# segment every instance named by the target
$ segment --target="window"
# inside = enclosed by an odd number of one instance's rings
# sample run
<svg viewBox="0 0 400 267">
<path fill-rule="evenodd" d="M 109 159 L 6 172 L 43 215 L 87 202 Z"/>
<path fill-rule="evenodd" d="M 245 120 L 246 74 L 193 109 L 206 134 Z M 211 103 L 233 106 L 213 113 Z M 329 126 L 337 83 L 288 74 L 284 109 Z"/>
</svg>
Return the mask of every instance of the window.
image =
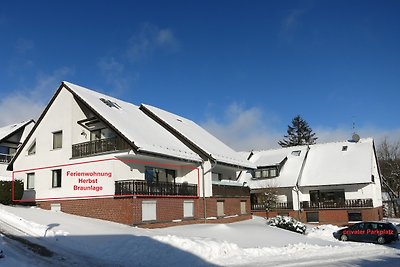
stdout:
<svg viewBox="0 0 400 267">
<path fill-rule="evenodd" d="M 176 178 L 176 171 L 174 170 L 158 168 L 150 167 L 146 167 L 145 172 L 145 180 L 149 183 L 153 183 L 153 182 L 157 183 L 162 182 L 168 182 L 173 183 L 175 178 Z"/>
<path fill-rule="evenodd" d="M 360 211 L 349 211 L 348 214 L 348 221 L 362 221 L 362 215 Z"/>
<path fill-rule="evenodd" d="M 371 180 L 374 184 L 375 181 L 375 179 L 374 175 L 371 175 Z"/>
<path fill-rule="evenodd" d="M 241 214 L 245 214 L 247 213 L 246 210 L 246 205 L 247 201 L 241 201 L 240 204 L 240 212 Z"/>
<path fill-rule="evenodd" d="M 54 132 L 53 135 L 53 149 L 57 149 L 62 148 L 62 131 L 57 131 L 59 132 Z"/>
<path fill-rule="evenodd" d="M 347 151 L 348 147 L 349 146 L 342 146 L 342 151 Z"/>
<path fill-rule="evenodd" d="M 28 173 L 27 176 L 27 184 L 26 189 L 34 189 L 34 183 L 35 177 L 35 173 Z"/>
<path fill-rule="evenodd" d="M 319 222 L 319 213 L 317 212 L 307 212 L 306 214 L 306 218 L 307 222 Z"/>
<path fill-rule="evenodd" d="M 112 138 L 117 136 L 116 135 L 115 132 L 108 128 L 104 128 L 100 129 L 94 130 L 90 132 L 90 140 L 92 141 L 106 139 Z"/>
<path fill-rule="evenodd" d="M 52 186 L 53 188 L 57 188 L 61 187 L 61 169 L 57 169 L 59 170 L 53 170 L 52 173 Z"/>
<path fill-rule="evenodd" d="M 310 199 L 311 203 L 323 202 L 340 203 L 344 203 L 345 201 L 345 194 L 344 190 L 326 191 L 310 190 Z"/>
<path fill-rule="evenodd" d="M 28 149 L 28 155 L 32 155 L 36 153 L 36 140 L 35 140 Z"/>
<path fill-rule="evenodd" d="M 16 153 L 17 149 L 13 147 L 9 147 L 9 155 L 14 156 Z"/>
<path fill-rule="evenodd" d="M 225 215 L 224 210 L 224 201 L 217 201 L 217 215 L 218 217 L 223 216 Z"/>
<path fill-rule="evenodd" d="M 184 218 L 193 218 L 194 216 L 194 201 L 190 200 L 191 201 L 184 201 L 183 205 L 184 213 Z"/>
<path fill-rule="evenodd" d="M 121 109 L 121 107 L 115 102 L 108 99 L 100 98 L 101 101 L 108 106 L 112 108 Z"/>
<path fill-rule="evenodd" d="M 261 169 L 255 171 L 255 175 L 254 179 L 272 178 L 279 176 L 278 169 L 277 165 L 272 167 L 261 168 Z"/>
<path fill-rule="evenodd" d="M 300 156 L 301 152 L 302 151 L 298 150 L 296 151 L 292 151 L 291 155 L 292 154 L 294 156 Z"/>
<path fill-rule="evenodd" d="M 155 221 L 157 218 L 157 214 L 156 212 L 157 208 L 156 201 L 143 201 L 142 204 L 142 221 Z"/>
</svg>

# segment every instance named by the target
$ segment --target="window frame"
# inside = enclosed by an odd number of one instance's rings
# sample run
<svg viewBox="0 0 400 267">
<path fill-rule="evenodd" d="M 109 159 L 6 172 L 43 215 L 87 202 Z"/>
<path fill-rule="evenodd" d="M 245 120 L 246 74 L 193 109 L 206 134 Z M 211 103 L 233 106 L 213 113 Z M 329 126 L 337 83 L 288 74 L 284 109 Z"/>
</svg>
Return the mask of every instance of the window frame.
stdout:
<svg viewBox="0 0 400 267">
<path fill-rule="evenodd" d="M 63 145 L 63 131 L 61 130 L 57 131 L 56 131 L 52 133 L 52 149 L 54 150 L 58 149 L 62 149 Z M 60 134 L 60 138 L 61 136 L 59 147 L 56 143 L 56 138 L 58 135 L 59 134 Z"/>
<path fill-rule="evenodd" d="M 33 172 L 25 174 L 27 175 L 26 184 L 26 189 L 29 190 L 35 189 L 35 173 Z"/>
<path fill-rule="evenodd" d="M 62 170 L 60 169 L 54 169 L 56 170 L 52 170 L 52 188 L 61 188 L 62 184 Z M 55 175 L 56 173 L 56 177 Z"/>
<path fill-rule="evenodd" d="M 27 150 L 27 155 L 35 155 L 36 153 L 36 138 L 31 144 Z"/>
</svg>

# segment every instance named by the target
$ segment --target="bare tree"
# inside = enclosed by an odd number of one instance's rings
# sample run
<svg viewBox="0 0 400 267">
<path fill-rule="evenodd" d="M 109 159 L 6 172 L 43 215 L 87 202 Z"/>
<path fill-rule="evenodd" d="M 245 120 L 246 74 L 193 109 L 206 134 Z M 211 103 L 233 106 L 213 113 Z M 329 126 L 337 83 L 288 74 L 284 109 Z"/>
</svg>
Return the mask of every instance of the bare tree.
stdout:
<svg viewBox="0 0 400 267">
<path fill-rule="evenodd" d="M 382 176 L 383 183 L 383 187 L 387 194 L 390 196 L 393 208 L 394 215 L 397 216 L 399 215 L 399 209 L 396 201 L 400 196 L 400 142 L 389 142 L 386 137 L 383 142 L 378 146 L 377 152 L 379 164 Z"/>
</svg>

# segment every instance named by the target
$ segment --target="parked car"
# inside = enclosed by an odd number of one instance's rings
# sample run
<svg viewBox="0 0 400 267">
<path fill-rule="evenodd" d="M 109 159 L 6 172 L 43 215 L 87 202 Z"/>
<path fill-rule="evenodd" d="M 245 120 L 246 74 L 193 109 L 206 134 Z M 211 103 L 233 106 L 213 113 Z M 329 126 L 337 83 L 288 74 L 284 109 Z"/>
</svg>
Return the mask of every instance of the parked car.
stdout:
<svg viewBox="0 0 400 267">
<path fill-rule="evenodd" d="M 388 222 L 360 222 L 353 225 L 339 230 L 333 233 L 334 237 L 342 241 L 353 241 L 370 242 L 382 244 L 391 242 L 399 239 L 398 232 L 396 228 L 392 223 Z"/>
</svg>

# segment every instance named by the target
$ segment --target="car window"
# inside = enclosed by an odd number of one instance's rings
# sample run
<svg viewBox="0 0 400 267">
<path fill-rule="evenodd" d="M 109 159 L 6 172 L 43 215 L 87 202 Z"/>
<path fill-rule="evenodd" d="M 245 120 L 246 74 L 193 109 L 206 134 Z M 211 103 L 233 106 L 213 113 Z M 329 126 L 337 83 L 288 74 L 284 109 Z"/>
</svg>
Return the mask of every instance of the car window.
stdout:
<svg viewBox="0 0 400 267">
<path fill-rule="evenodd" d="M 358 223 L 354 225 L 351 227 L 351 229 L 358 230 L 364 229 L 364 223 Z"/>
<path fill-rule="evenodd" d="M 374 230 L 380 228 L 378 229 L 382 229 L 382 225 L 380 224 L 375 223 L 371 223 L 369 228 L 374 229 Z"/>
</svg>

